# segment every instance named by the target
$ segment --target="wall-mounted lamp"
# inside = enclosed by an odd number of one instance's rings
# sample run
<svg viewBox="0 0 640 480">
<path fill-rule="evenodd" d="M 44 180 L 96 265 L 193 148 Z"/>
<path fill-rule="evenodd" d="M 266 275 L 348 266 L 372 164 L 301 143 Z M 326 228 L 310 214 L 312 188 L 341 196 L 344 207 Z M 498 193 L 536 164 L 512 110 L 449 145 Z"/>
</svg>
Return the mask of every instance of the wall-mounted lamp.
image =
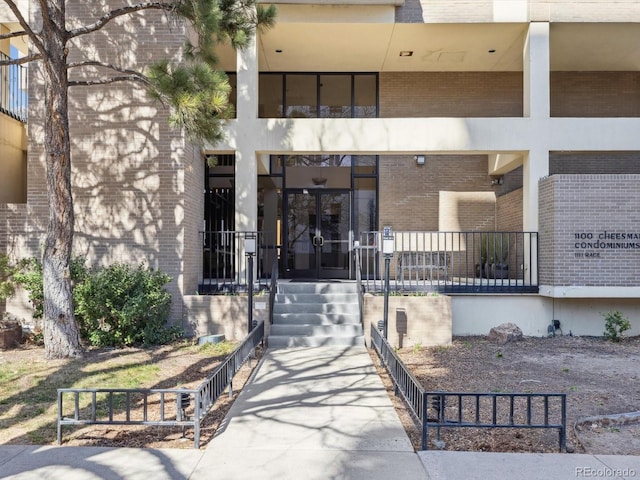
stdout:
<svg viewBox="0 0 640 480">
<path fill-rule="evenodd" d="M 502 185 L 504 181 L 503 176 L 498 176 L 500 177 L 496 177 L 492 178 L 491 183 L 492 186 Z"/>
<path fill-rule="evenodd" d="M 423 155 L 416 155 L 414 158 L 416 162 L 417 165 L 424 165 L 425 163 L 425 156 Z"/>
</svg>

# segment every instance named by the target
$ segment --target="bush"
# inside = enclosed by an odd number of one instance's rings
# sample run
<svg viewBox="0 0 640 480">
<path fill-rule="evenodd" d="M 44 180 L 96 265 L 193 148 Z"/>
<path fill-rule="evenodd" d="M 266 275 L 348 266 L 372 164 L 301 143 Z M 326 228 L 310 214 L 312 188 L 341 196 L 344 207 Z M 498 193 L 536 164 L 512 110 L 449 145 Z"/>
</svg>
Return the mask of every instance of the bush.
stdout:
<svg viewBox="0 0 640 480">
<path fill-rule="evenodd" d="M 621 311 L 614 311 L 600 314 L 605 318 L 605 327 L 604 336 L 611 341 L 619 342 L 623 337 L 625 332 L 631 328 L 630 321 L 622 315 Z"/>
<path fill-rule="evenodd" d="M 15 275 L 19 270 L 19 266 L 13 265 L 8 256 L 4 254 L 0 254 L 0 300 L 6 299 L 12 296 L 15 290 Z"/>
<path fill-rule="evenodd" d="M 137 344 L 149 345 L 166 343 L 182 336 L 182 331 L 176 327 L 167 328 L 165 324 L 168 317 L 172 296 L 163 288 L 171 279 L 168 275 L 148 268 L 143 265 L 133 268 L 124 264 L 114 264 L 108 267 L 98 270 L 88 275 L 84 282 L 77 285 L 74 292 L 75 308 L 81 335 L 95 346 L 127 346 Z"/>
<path fill-rule="evenodd" d="M 43 287 L 43 267 L 41 261 L 36 258 L 30 258 L 23 260 L 20 264 L 19 271 L 14 274 L 14 280 L 28 292 L 29 299 L 34 310 L 33 318 L 37 319 L 43 317 L 44 300 Z M 71 280 L 74 285 L 81 283 L 86 279 L 88 274 L 84 257 L 77 257 L 72 259 L 70 264 Z"/>
</svg>

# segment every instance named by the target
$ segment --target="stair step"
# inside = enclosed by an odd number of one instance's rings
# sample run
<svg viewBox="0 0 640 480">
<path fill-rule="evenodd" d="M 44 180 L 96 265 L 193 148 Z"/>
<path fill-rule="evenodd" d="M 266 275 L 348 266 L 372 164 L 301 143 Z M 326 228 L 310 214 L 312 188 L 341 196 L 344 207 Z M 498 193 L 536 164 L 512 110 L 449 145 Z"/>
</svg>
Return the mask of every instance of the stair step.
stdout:
<svg viewBox="0 0 640 480">
<path fill-rule="evenodd" d="M 343 293 L 357 293 L 357 284 L 354 282 L 280 282 L 278 285 L 278 293 L 295 293 L 310 294 L 314 293 L 318 294 Z"/>
<path fill-rule="evenodd" d="M 270 335 L 268 339 L 268 347 L 273 348 L 313 347 L 332 346 L 352 346 L 364 344 L 364 336 L 278 336 Z"/>
<path fill-rule="evenodd" d="M 277 313 L 279 314 L 274 313 L 273 318 L 273 324 L 296 324 L 319 325 L 329 325 L 360 324 L 360 317 L 359 313 Z"/>
<path fill-rule="evenodd" d="M 299 303 L 357 303 L 358 301 L 358 297 L 357 293 L 278 293 L 275 298 L 275 302 L 284 304 Z"/>
<path fill-rule="evenodd" d="M 287 313 L 297 313 L 301 314 L 306 313 L 336 313 L 355 314 L 359 313 L 359 307 L 357 303 L 289 303 L 285 304 L 276 302 L 274 305 L 274 314 Z"/>
<path fill-rule="evenodd" d="M 302 324 L 298 325 L 288 324 L 275 324 L 271 326 L 271 335 L 280 336 L 363 336 L 363 330 L 361 324 L 337 325 L 318 325 Z"/>
<path fill-rule="evenodd" d="M 355 282 L 279 282 L 272 313 L 273 322 L 268 340 L 269 348 L 312 347 L 335 345 L 340 346 L 350 346 L 364 343 L 363 329 L 361 324 L 357 286 Z"/>
</svg>

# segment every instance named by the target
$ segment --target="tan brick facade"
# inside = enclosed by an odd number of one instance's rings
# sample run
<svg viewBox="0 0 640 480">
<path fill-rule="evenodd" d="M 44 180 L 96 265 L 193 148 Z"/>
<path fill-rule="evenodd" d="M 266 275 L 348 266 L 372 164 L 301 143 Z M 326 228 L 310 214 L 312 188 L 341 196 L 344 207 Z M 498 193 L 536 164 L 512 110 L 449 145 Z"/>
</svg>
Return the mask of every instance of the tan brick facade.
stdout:
<svg viewBox="0 0 640 480">
<path fill-rule="evenodd" d="M 380 76 L 380 117 L 522 117 L 523 107 L 522 72 L 382 72 Z"/>
<path fill-rule="evenodd" d="M 435 231 L 439 230 L 458 231 L 481 231 L 496 230 L 496 187 L 491 185 L 491 179 L 487 173 L 487 159 L 486 155 L 444 156 L 426 156 L 425 165 L 417 165 L 413 157 L 401 156 L 384 156 L 380 158 L 379 217 L 381 226 L 390 226 L 397 231 Z"/>
<path fill-rule="evenodd" d="M 555 117 L 636 117 L 640 116 L 640 73 L 636 72 L 551 72 L 551 115 Z"/>
<path fill-rule="evenodd" d="M 637 187 L 640 180 L 640 175 L 554 175 L 540 181 L 540 284 L 562 286 L 630 286 L 640 284 L 640 219 L 637 214 L 640 201 L 640 191 Z"/>
</svg>

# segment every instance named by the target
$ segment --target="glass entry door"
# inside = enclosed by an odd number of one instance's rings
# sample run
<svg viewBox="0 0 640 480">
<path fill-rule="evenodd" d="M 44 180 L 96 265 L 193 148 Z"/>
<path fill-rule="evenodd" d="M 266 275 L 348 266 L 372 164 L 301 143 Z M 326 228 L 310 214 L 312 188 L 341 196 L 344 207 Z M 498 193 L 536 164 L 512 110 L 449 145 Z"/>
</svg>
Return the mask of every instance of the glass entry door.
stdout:
<svg viewBox="0 0 640 480">
<path fill-rule="evenodd" d="M 350 255 L 351 207 L 351 195 L 349 191 L 310 190 L 288 191 L 286 195 L 287 227 L 286 252 L 286 262 L 287 276 L 295 278 L 349 278 Z"/>
</svg>

